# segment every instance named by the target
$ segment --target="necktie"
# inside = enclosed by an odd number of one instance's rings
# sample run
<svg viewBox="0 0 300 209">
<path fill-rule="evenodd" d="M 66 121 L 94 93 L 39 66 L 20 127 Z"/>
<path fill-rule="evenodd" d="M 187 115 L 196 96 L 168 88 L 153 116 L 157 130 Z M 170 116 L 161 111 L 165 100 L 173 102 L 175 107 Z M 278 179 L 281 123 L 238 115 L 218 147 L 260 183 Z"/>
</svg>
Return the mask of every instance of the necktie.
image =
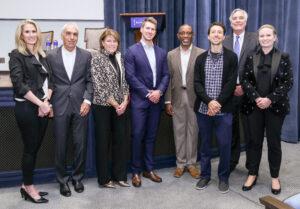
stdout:
<svg viewBox="0 0 300 209">
<path fill-rule="evenodd" d="M 238 57 L 238 61 L 240 57 L 240 47 L 239 40 L 240 36 L 236 36 L 236 39 L 234 47 L 234 51 L 237 55 Z"/>
</svg>

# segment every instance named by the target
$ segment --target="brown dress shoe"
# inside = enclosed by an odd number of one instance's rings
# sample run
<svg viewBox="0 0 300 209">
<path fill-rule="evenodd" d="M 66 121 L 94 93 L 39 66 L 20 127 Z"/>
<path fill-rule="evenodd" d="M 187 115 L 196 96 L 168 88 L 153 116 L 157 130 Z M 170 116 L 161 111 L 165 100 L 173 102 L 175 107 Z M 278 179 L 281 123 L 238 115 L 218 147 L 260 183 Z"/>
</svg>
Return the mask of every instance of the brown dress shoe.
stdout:
<svg viewBox="0 0 300 209">
<path fill-rule="evenodd" d="M 133 186 L 136 187 L 140 187 L 141 185 L 141 179 L 139 174 L 133 174 L 132 181 Z"/>
<path fill-rule="evenodd" d="M 176 168 L 173 175 L 175 176 L 173 177 L 180 178 L 183 174 L 185 169 L 183 168 Z"/>
<path fill-rule="evenodd" d="M 188 169 L 188 170 L 190 174 L 193 178 L 198 179 L 200 178 L 200 173 L 198 169 L 195 167 L 193 166 Z"/>
<path fill-rule="evenodd" d="M 143 173 L 143 177 L 148 178 L 153 181 L 158 183 L 162 182 L 162 178 L 161 178 L 158 176 L 152 171 L 149 172 L 149 173 L 145 171 Z"/>
</svg>

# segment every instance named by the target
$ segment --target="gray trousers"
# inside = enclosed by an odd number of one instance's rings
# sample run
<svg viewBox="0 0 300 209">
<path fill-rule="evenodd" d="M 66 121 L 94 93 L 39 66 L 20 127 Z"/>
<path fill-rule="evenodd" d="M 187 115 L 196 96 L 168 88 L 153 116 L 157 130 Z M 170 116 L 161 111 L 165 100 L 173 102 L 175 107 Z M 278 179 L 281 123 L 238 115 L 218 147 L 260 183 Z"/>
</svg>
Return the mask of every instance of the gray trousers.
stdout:
<svg viewBox="0 0 300 209">
<path fill-rule="evenodd" d="M 89 114 L 83 117 L 82 118 L 76 110 L 70 104 L 66 111 L 63 115 L 54 117 L 54 125 L 55 147 L 55 157 L 56 173 L 57 181 L 61 184 L 67 183 L 69 176 L 66 169 L 66 162 L 69 133 L 73 141 L 73 154 L 72 179 L 76 181 L 80 181 L 84 176 L 86 155 L 87 143 L 88 118 Z"/>
<path fill-rule="evenodd" d="M 198 131 L 199 132 L 198 128 L 196 115 L 193 109 L 190 105 L 190 103 L 195 101 L 188 101 L 188 98 L 186 90 L 183 90 L 181 103 L 179 107 L 173 107 L 174 114 L 172 118 L 173 118 L 173 126 L 175 143 L 176 151 L 176 160 L 177 168 L 182 168 L 186 167 L 189 168 L 196 165 L 197 158 Z"/>
</svg>

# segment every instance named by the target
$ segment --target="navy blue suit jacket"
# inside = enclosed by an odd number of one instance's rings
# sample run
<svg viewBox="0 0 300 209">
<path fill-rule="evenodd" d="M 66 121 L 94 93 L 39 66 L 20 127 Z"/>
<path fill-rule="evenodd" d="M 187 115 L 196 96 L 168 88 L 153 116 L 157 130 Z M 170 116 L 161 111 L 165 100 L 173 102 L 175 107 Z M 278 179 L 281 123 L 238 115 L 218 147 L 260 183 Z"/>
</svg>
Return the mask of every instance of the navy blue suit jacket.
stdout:
<svg viewBox="0 0 300 209">
<path fill-rule="evenodd" d="M 167 54 L 164 50 L 159 47 L 155 45 L 154 46 L 155 55 L 156 59 L 156 86 L 157 87 L 153 88 L 153 75 L 150 64 L 145 51 L 140 41 L 127 49 L 124 61 L 125 65 L 125 75 L 127 82 L 130 86 L 131 100 L 131 106 L 143 108 L 148 107 L 151 103 L 149 99 L 145 96 L 148 94 L 148 90 L 156 89 L 161 91 L 164 93 L 168 86 L 170 76 L 169 73 L 167 61 Z M 163 106 L 163 98 L 162 96 L 159 103 Z"/>
</svg>

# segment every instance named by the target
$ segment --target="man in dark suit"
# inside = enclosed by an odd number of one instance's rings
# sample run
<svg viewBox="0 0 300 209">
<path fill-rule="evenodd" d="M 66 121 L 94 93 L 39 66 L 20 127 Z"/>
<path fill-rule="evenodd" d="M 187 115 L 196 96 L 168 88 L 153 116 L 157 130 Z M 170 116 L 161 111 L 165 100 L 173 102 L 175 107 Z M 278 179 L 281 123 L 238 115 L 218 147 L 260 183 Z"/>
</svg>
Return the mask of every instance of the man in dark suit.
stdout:
<svg viewBox="0 0 300 209">
<path fill-rule="evenodd" d="M 174 134 L 174 138 L 176 150 L 176 161 L 177 167 L 174 172 L 174 177 L 180 178 L 183 174 L 186 167 L 193 178 L 200 178 L 200 171 L 195 167 L 197 159 L 198 129 L 196 116 L 193 109 L 196 96 L 194 90 L 194 66 L 196 58 L 205 51 L 193 45 L 192 42 L 194 36 L 193 29 L 190 25 L 186 24 L 180 26 L 177 36 L 181 45 L 168 53 L 168 64 L 170 75 L 170 80 L 168 88 L 165 95 L 166 113 L 172 116 Z"/>
<path fill-rule="evenodd" d="M 208 32 L 208 38 L 210 42 L 210 49 L 198 56 L 195 63 L 194 78 L 194 85 L 196 96 L 196 101 L 194 107 L 196 113 L 201 139 L 201 176 L 195 188 L 201 190 L 207 187 L 211 176 L 211 164 L 210 160 L 211 152 L 211 142 L 214 125 L 216 130 L 216 136 L 218 141 L 220 157 L 218 171 L 219 183 L 218 187 L 221 193 L 225 193 L 229 191 L 230 160 L 230 156 L 232 128 L 232 113 L 234 109 L 232 103 L 232 99 L 237 77 L 238 60 L 236 54 L 229 50 L 223 47 L 222 43 L 225 37 L 226 28 L 223 24 L 224 23 L 216 22 L 210 25 Z"/>
<path fill-rule="evenodd" d="M 232 11 L 229 19 L 231 23 L 231 27 L 233 31 L 233 34 L 226 37 L 223 43 L 224 47 L 225 47 L 233 51 L 237 54 L 239 60 L 238 71 L 238 77 L 235 88 L 233 101 L 235 108 L 233 115 L 232 128 L 232 140 L 231 153 L 230 172 L 232 172 L 235 168 L 238 163 L 240 155 L 240 130 L 239 123 L 240 125 L 239 117 L 241 117 L 243 126 L 246 147 L 247 147 L 248 137 L 249 136 L 248 131 L 246 117 L 242 114 L 240 114 L 240 107 L 242 102 L 242 98 L 244 94 L 240 82 L 242 75 L 247 56 L 253 54 L 257 49 L 257 34 L 252 32 L 245 31 L 248 16 L 247 12 L 241 9 L 236 9 Z"/>
<path fill-rule="evenodd" d="M 55 147 L 55 155 L 56 173 L 57 179 L 60 185 L 60 193 L 65 196 L 69 197 L 71 193 L 68 183 L 69 176 L 66 170 L 66 163 L 67 143 L 70 130 L 71 131 L 74 149 L 74 158 L 72 176 L 72 183 L 76 192 L 83 192 L 84 187 L 81 181 L 84 175 L 87 143 L 88 115 L 92 98 L 92 94 L 93 90 L 91 81 L 90 68 L 91 54 L 86 51 L 77 47 L 76 46 L 78 38 L 78 28 L 76 24 L 72 23 L 68 23 L 63 28 L 61 35 L 63 42 L 63 46 L 49 52 L 47 58 L 53 72 L 53 78 L 54 84 L 53 95 L 51 99 L 54 115 L 54 132 L 56 144 Z"/>
<path fill-rule="evenodd" d="M 169 83 L 169 76 L 167 60 L 167 55 L 165 51 L 153 44 L 153 39 L 156 34 L 157 22 L 154 18 L 150 17 L 143 21 L 142 26 L 140 29 L 142 36 L 141 41 L 128 48 L 125 57 L 125 73 L 126 79 L 130 87 L 130 91 L 131 95 L 130 99 L 131 115 L 131 134 L 132 138 L 131 145 L 131 158 L 133 177 L 132 182 L 135 187 L 141 186 L 141 181 L 140 174 L 143 170 L 143 176 L 150 179 L 155 182 L 160 182 L 163 180 L 153 172 L 154 166 L 153 157 L 155 145 L 155 141 L 160 119 L 161 109 L 164 103 L 162 97 Z"/>
</svg>

